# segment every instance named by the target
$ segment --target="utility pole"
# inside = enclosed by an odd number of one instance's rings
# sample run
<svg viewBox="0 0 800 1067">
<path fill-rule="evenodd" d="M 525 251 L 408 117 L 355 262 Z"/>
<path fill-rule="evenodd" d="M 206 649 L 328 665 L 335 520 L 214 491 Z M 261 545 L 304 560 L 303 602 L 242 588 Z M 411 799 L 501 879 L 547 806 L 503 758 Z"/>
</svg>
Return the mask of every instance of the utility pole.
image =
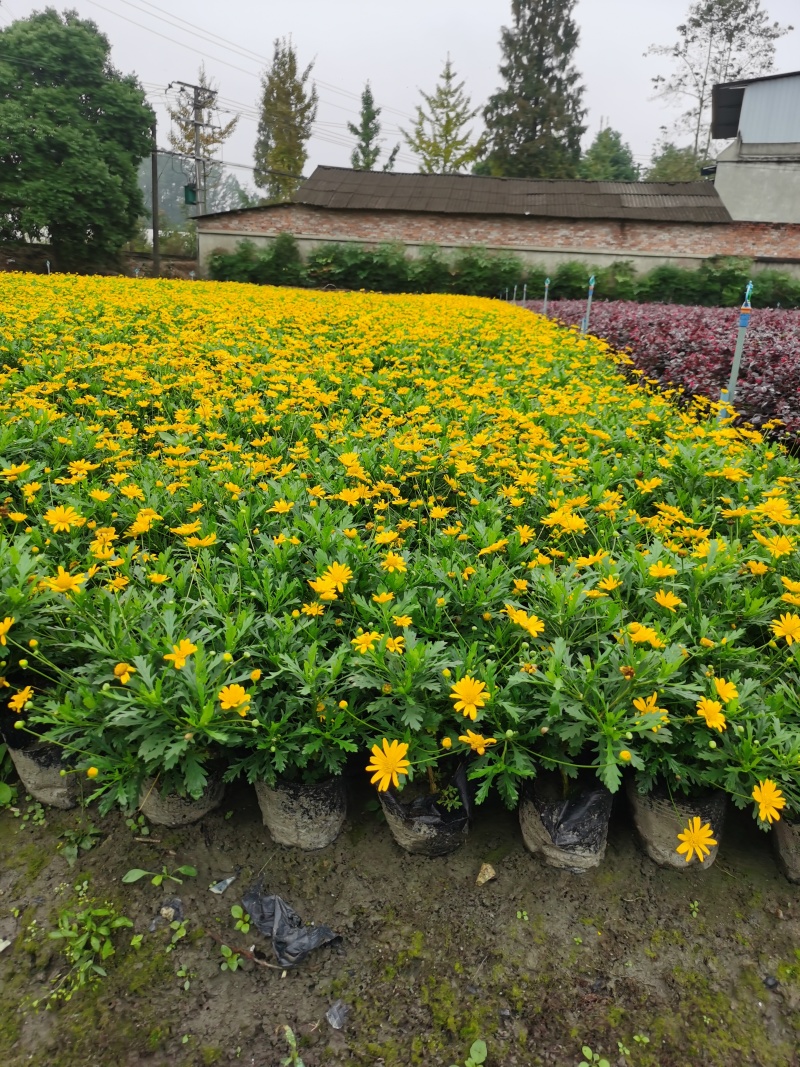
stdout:
<svg viewBox="0 0 800 1067">
<path fill-rule="evenodd" d="M 181 81 L 170 83 L 169 89 L 172 84 L 180 85 L 182 89 L 191 90 L 193 94 L 194 130 L 194 145 L 195 179 L 197 198 L 198 214 L 203 215 L 206 210 L 206 189 L 204 165 L 201 150 L 201 129 L 208 124 L 203 120 L 203 109 L 212 106 L 217 96 L 216 90 Z"/>
<path fill-rule="evenodd" d="M 160 218 L 160 209 L 158 184 L 159 178 L 158 167 L 157 128 L 155 119 L 152 128 L 153 139 L 151 157 L 152 173 L 152 200 L 151 204 L 152 216 L 152 272 L 154 277 L 160 277 L 160 232 L 159 228 Z"/>
</svg>

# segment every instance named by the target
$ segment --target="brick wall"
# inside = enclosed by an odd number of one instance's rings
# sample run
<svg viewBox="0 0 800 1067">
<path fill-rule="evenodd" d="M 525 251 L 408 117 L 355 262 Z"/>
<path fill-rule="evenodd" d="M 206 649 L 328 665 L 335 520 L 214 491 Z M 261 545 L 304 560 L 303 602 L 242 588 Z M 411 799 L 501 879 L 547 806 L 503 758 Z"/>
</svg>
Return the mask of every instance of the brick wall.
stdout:
<svg viewBox="0 0 800 1067">
<path fill-rule="evenodd" d="M 282 205 L 215 216 L 198 222 L 201 263 L 216 248 L 231 249 L 245 236 L 260 244 L 283 231 L 296 235 L 305 251 L 327 241 L 366 243 L 398 241 L 414 249 L 432 242 L 446 249 L 474 245 L 514 251 L 548 266 L 567 259 L 583 258 L 598 263 L 631 258 L 643 271 L 664 261 L 691 266 L 717 254 L 766 260 L 763 264 L 800 272 L 800 225 L 741 222 L 718 224 L 553 219 L 536 217 L 435 215 L 390 211 L 335 211 L 299 205 Z"/>
</svg>

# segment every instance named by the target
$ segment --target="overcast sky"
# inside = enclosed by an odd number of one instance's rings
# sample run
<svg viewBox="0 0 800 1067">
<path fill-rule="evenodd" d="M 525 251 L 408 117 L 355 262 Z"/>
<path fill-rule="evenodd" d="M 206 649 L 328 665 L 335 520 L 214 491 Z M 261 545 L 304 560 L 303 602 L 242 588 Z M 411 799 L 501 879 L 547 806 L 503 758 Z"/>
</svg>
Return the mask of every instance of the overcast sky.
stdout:
<svg viewBox="0 0 800 1067">
<path fill-rule="evenodd" d="M 51 0 L 49 6 L 77 9 L 82 16 L 93 19 L 111 41 L 113 62 L 121 71 L 137 73 L 160 117 L 160 145 L 166 146 L 165 90 L 170 81 L 195 82 L 201 61 L 218 86 L 220 107 L 242 114 L 239 126 L 223 150 L 226 161 L 251 167 L 261 72 L 269 59 L 275 37 L 291 35 L 303 65 L 313 60 L 320 101 L 317 124 L 309 148 L 308 174 L 318 164 L 348 166 L 353 141 L 344 124 L 357 118 L 361 89 L 368 78 L 379 106 L 387 150 L 400 138 L 398 126 L 410 126 L 420 87 L 431 92 L 448 52 L 475 105 L 483 105 L 498 85 L 500 27 L 510 21 L 511 0 L 207 0 Z M 586 88 L 588 143 L 603 122 L 621 130 L 639 162 L 647 162 L 662 125 L 669 124 L 676 115 L 652 97 L 651 76 L 669 69 L 664 60 L 643 55 L 651 43 L 672 44 L 690 0 L 579 0 L 575 11 L 581 37 L 576 62 Z M 776 72 L 800 69 L 800 7 L 797 0 L 764 0 L 771 18 L 799 27 L 778 43 Z M 0 26 L 48 6 L 47 0 L 0 0 Z M 396 170 L 416 170 L 414 158 L 403 144 Z M 235 170 L 241 181 L 250 185 L 248 169 Z"/>
</svg>

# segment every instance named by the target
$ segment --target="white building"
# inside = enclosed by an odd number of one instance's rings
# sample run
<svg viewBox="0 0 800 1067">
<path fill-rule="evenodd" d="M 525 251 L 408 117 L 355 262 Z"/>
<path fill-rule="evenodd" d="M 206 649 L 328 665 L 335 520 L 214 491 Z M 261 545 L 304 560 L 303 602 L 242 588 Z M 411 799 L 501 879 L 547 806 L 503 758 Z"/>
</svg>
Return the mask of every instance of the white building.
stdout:
<svg viewBox="0 0 800 1067">
<path fill-rule="evenodd" d="M 790 73 L 716 85 L 713 89 L 712 137 L 717 140 L 736 138 L 717 158 L 715 188 L 733 220 L 800 224 L 800 71 Z"/>
</svg>

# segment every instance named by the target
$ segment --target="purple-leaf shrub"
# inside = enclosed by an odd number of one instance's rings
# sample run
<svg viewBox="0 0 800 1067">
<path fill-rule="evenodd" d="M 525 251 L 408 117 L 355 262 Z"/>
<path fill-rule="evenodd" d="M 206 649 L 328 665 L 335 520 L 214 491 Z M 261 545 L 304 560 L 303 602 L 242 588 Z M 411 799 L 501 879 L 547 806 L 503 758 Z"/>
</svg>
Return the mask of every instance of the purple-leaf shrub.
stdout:
<svg viewBox="0 0 800 1067">
<path fill-rule="evenodd" d="M 719 401 L 721 389 L 728 384 L 738 329 L 739 308 L 711 308 L 625 302 L 596 302 L 592 307 L 590 333 L 607 340 L 616 350 L 626 351 L 643 374 L 662 383 Z M 747 334 L 734 406 L 739 413 L 758 428 L 775 419 L 783 421 L 787 434 L 800 437 L 800 311 L 763 309 L 753 311 Z M 547 313 L 568 325 L 579 326 L 586 309 L 585 300 L 552 301 Z M 540 304 L 528 303 L 530 310 L 541 311 Z"/>
</svg>

